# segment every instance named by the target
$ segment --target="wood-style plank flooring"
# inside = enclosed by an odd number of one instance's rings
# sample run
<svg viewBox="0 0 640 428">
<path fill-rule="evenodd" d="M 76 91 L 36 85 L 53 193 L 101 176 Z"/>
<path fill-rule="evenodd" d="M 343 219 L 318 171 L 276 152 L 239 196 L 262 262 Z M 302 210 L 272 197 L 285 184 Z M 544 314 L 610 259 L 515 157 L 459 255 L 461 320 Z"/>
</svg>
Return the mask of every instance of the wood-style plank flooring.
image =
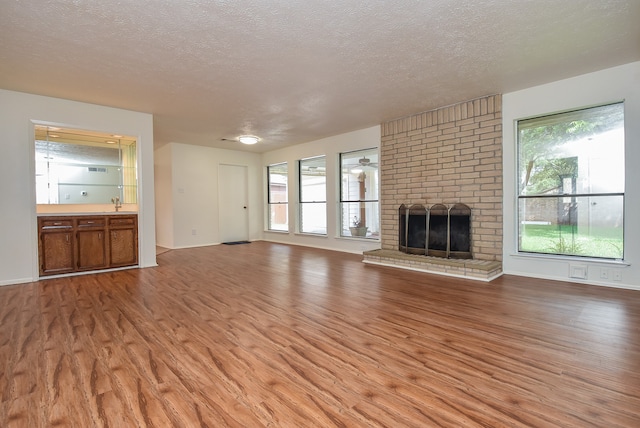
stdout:
<svg viewBox="0 0 640 428">
<path fill-rule="evenodd" d="M 0 287 L 0 427 L 476 427 L 640 427 L 640 292 L 506 276 L 489 284 L 363 264 L 361 256 L 264 242 L 167 251 L 158 256 L 159 267 L 43 280 L 37 283 Z"/>
</svg>

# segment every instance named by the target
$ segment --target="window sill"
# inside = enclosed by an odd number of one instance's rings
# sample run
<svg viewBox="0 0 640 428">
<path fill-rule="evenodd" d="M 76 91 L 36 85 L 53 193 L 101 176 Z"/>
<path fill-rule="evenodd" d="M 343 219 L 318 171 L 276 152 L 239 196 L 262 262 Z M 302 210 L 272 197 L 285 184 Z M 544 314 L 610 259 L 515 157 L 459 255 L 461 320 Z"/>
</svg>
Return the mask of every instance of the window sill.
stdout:
<svg viewBox="0 0 640 428">
<path fill-rule="evenodd" d="M 349 241 L 373 242 L 380 242 L 380 238 L 368 238 L 362 237 L 342 236 L 336 236 L 335 239 Z"/>
<path fill-rule="evenodd" d="M 590 257 L 571 256 L 547 254 L 525 253 L 513 253 L 509 256 L 516 258 L 532 260 L 533 259 L 556 261 L 563 261 L 575 263 L 582 262 L 605 265 L 626 266 L 630 266 L 631 264 L 623 260 L 594 258 Z"/>
<path fill-rule="evenodd" d="M 328 235 L 326 234 L 318 234 L 301 232 L 297 232 L 293 234 L 296 236 L 313 237 L 322 238 L 328 238 Z"/>
</svg>

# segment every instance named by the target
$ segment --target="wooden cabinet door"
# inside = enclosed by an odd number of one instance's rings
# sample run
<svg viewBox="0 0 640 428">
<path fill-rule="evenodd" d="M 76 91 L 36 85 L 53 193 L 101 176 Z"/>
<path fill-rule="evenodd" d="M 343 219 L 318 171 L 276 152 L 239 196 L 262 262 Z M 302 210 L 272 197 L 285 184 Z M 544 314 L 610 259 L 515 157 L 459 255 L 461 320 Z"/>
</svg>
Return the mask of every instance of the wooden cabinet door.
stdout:
<svg viewBox="0 0 640 428">
<path fill-rule="evenodd" d="M 112 267 L 133 265 L 137 264 L 137 234 L 135 229 L 130 228 L 128 229 L 114 229 L 110 230 L 110 266 Z"/>
<path fill-rule="evenodd" d="M 107 266 L 106 251 L 106 247 L 105 230 L 79 230 L 77 233 L 77 243 L 78 251 L 77 266 L 78 270 L 89 270 L 93 269 L 104 268 Z"/>
<path fill-rule="evenodd" d="M 58 231 L 51 231 L 40 233 L 40 274 L 54 274 L 65 273 L 74 271 L 74 257 L 73 234 L 72 230 L 62 230 Z"/>
</svg>

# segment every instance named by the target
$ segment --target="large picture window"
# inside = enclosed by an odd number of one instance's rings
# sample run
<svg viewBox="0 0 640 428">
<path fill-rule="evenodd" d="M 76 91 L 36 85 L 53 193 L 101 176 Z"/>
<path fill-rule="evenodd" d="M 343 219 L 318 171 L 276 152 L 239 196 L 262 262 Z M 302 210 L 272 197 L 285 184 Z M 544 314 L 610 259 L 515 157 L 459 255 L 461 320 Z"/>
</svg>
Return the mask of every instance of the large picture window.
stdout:
<svg viewBox="0 0 640 428">
<path fill-rule="evenodd" d="M 268 184 L 268 200 L 269 220 L 268 229 L 276 231 L 288 231 L 288 168 L 286 163 L 282 163 L 267 166 Z"/>
<path fill-rule="evenodd" d="M 300 232 L 304 233 L 323 234 L 327 234 L 326 207 L 326 156 L 316 157 L 305 159 L 299 161 L 300 219 Z"/>
<path fill-rule="evenodd" d="M 376 148 L 351 152 L 340 154 L 341 176 L 340 208 L 341 212 L 341 236 L 379 239 L 379 210 L 378 191 L 379 187 L 378 176 L 378 152 Z"/>
<path fill-rule="evenodd" d="M 520 252 L 564 255 L 614 259 L 623 259 L 623 223 L 625 178 L 624 147 L 624 111 L 622 103 L 601 106 L 518 121 L 518 211 L 519 237 L 518 248 Z"/>
</svg>

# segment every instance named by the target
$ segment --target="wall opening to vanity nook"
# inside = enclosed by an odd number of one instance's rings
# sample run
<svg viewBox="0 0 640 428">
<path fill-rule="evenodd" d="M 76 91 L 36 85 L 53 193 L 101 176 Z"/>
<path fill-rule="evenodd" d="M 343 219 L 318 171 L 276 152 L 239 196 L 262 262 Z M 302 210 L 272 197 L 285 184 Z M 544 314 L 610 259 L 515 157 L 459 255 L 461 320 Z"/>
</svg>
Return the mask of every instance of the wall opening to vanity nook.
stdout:
<svg viewBox="0 0 640 428">
<path fill-rule="evenodd" d="M 108 133 L 36 124 L 34 128 L 36 207 L 38 234 L 38 268 L 40 277 L 128 267 L 138 265 L 138 214 L 137 143 L 136 138 L 112 133 Z"/>
</svg>

